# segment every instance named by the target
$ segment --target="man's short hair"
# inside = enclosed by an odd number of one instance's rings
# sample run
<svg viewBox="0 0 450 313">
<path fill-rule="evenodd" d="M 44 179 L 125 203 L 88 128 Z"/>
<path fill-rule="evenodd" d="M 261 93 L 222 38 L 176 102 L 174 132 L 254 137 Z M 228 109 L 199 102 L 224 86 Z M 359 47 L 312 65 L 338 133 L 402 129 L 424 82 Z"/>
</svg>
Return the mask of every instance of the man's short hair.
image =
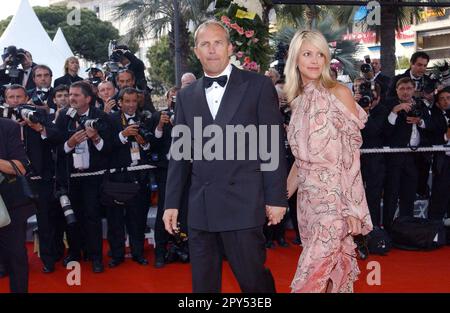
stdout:
<svg viewBox="0 0 450 313">
<path fill-rule="evenodd" d="M 230 35 L 228 29 L 220 22 L 216 20 L 212 19 L 211 19 L 202 23 L 196 30 L 194 34 L 194 41 L 195 47 L 197 46 L 198 42 L 197 43 L 198 35 L 199 31 L 209 26 L 214 25 L 219 27 L 223 29 L 226 35 L 227 42 L 230 43 Z"/>
<path fill-rule="evenodd" d="M 20 89 L 24 91 L 25 96 L 28 96 L 26 89 L 21 85 L 17 84 L 13 84 L 11 85 L 6 87 L 5 92 L 4 91 L 5 96 L 6 98 L 6 96 L 8 92 L 8 91 L 12 90 L 16 90 Z"/>
<path fill-rule="evenodd" d="M 136 96 L 139 92 L 134 88 L 130 87 L 127 87 L 123 89 L 119 92 L 118 100 L 123 100 L 124 95 L 136 94 Z"/>
<path fill-rule="evenodd" d="M 47 70 L 49 73 L 51 77 L 53 77 L 53 73 L 51 69 L 47 65 L 39 64 L 35 66 L 32 71 L 32 77 L 35 78 L 36 72 L 37 70 L 42 69 Z"/>
<path fill-rule="evenodd" d="M 93 100 L 95 97 L 94 93 L 90 84 L 84 81 L 78 81 L 71 84 L 70 88 L 80 88 L 82 93 L 86 97 L 90 96 Z"/>
<path fill-rule="evenodd" d="M 69 92 L 69 86 L 68 86 L 64 84 L 60 85 L 59 85 L 55 88 L 54 88 L 53 92 L 53 96 L 56 96 L 56 93 L 63 91 L 65 91 Z"/>
<path fill-rule="evenodd" d="M 415 64 L 418 58 L 423 58 L 427 60 L 427 64 L 429 62 L 430 58 L 428 54 L 422 51 L 418 51 L 412 54 L 410 61 L 411 64 Z"/>
<path fill-rule="evenodd" d="M 396 89 L 400 86 L 398 85 L 405 84 L 410 84 L 414 86 L 415 86 L 415 84 L 413 80 L 409 77 L 404 77 L 400 79 L 399 79 L 396 84 Z"/>
<path fill-rule="evenodd" d="M 125 73 L 126 73 L 130 74 L 133 80 L 135 81 L 135 76 L 134 72 L 128 69 L 121 69 L 123 70 L 119 70 L 116 76 L 116 82 L 118 82 L 119 75 Z"/>
</svg>

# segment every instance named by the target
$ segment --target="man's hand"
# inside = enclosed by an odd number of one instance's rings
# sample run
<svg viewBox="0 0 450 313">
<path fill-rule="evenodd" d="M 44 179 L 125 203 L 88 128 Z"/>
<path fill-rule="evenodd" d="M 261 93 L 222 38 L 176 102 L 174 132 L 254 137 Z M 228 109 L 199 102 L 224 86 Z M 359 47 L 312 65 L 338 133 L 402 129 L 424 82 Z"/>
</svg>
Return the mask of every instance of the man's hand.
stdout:
<svg viewBox="0 0 450 313">
<path fill-rule="evenodd" d="M 266 205 L 266 215 L 268 218 L 269 219 L 268 226 L 273 225 L 280 223 L 283 218 L 283 217 L 286 212 L 287 208 L 285 207 L 279 207 Z"/>
<path fill-rule="evenodd" d="M 170 122 L 170 118 L 168 114 L 165 112 L 161 112 L 160 118 L 158 126 L 157 125 L 158 130 L 162 131 L 163 129 L 164 124 L 166 124 Z"/>
<path fill-rule="evenodd" d="M 145 139 L 140 135 L 138 134 L 134 136 L 135 138 L 137 143 L 141 145 L 145 145 L 146 143 Z"/>
<path fill-rule="evenodd" d="M 105 102 L 104 108 L 104 112 L 109 113 L 110 113 L 113 107 L 117 105 L 116 101 L 115 100 L 111 98 L 110 100 L 109 98 L 109 100 Z"/>
<path fill-rule="evenodd" d="M 420 123 L 421 119 L 420 117 L 407 117 L 406 122 L 409 124 L 414 124 L 418 125 Z"/>
<path fill-rule="evenodd" d="M 137 136 L 138 135 L 138 131 L 139 127 L 137 124 L 133 124 L 128 126 L 122 131 L 122 135 L 125 137 Z"/>
<path fill-rule="evenodd" d="M 362 228 L 361 221 L 358 219 L 352 216 L 348 216 L 346 219 L 347 224 L 348 228 L 348 234 L 350 234 L 353 236 L 355 236 L 361 234 L 362 230 Z"/>
<path fill-rule="evenodd" d="M 38 123 L 34 123 L 29 120 L 30 119 L 25 119 L 26 124 L 32 129 L 37 132 L 40 133 L 44 130 L 44 126 L 42 124 Z"/>
<path fill-rule="evenodd" d="M 178 209 L 170 208 L 172 209 L 167 209 L 164 211 L 163 220 L 165 227 L 166 231 L 170 233 L 172 235 L 179 230 L 177 225 Z"/>
<path fill-rule="evenodd" d="M 94 141 L 98 141 L 99 137 L 98 131 L 95 129 L 90 127 L 86 127 L 85 130 L 86 130 L 86 134 L 88 138 Z"/>
<path fill-rule="evenodd" d="M 408 112 L 410 111 L 412 107 L 412 103 L 403 103 L 396 105 L 392 110 L 392 112 L 397 113 L 403 110 L 403 111 Z"/>
<path fill-rule="evenodd" d="M 79 130 L 81 131 L 77 131 L 75 134 L 71 136 L 67 142 L 69 148 L 73 148 L 77 145 L 83 142 L 88 138 L 85 130 Z"/>
<path fill-rule="evenodd" d="M 357 103 L 361 98 L 361 94 L 359 92 L 355 92 L 354 97 L 354 99 Z"/>
</svg>

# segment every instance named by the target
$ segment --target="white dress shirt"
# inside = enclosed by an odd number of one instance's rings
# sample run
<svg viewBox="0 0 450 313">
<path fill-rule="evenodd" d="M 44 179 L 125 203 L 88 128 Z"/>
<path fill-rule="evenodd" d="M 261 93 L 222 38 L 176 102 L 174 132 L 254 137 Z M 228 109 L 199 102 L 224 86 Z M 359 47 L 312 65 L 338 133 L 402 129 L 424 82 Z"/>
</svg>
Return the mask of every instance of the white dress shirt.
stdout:
<svg viewBox="0 0 450 313">
<path fill-rule="evenodd" d="M 216 81 L 209 88 L 205 89 L 205 93 L 207 102 L 213 119 L 215 119 L 218 111 L 225 91 L 229 80 L 233 65 L 229 64 L 222 73 L 216 76 L 210 76 L 205 73 L 204 76 L 213 78 L 221 76 L 226 75 L 228 79 L 226 84 L 224 87 L 220 86 Z"/>
</svg>

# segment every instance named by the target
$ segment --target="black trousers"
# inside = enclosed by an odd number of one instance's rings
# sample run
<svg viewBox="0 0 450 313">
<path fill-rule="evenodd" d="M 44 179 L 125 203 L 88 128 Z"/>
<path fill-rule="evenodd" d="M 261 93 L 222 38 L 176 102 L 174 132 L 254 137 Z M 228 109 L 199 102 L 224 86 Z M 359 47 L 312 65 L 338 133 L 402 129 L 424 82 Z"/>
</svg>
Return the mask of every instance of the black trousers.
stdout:
<svg viewBox="0 0 450 313">
<path fill-rule="evenodd" d="M 63 245 L 63 235 L 62 230 L 65 224 L 64 217 L 61 207 L 59 206 L 54 197 L 53 188 L 53 181 L 42 181 L 34 181 L 33 185 L 39 196 L 37 203 L 37 218 L 39 241 L 40 258 L 44 265 L 51 266 L 61 257 L 63 253 L 61 245 Z"/>
<path fill-rule="evenodd" d="M 149 204 L 149 194 L 143 185 L 138 195 L 126 205 L 109 207 L 106 209 L 106 213 L 108 224 L 108 239 L 110 246 L 113 259 L 119 260 L 123 260 L 125 255 L 125 225 L 129 236 L 131 253 L 134 258 L 141 258 L 144 254 L 145 229 L 147 221 L 147 216 Z"/>
<path fill-rule="evenodd" d="M 431 219 L 442 220 L 447 212 L 447 218 L 450 218 L 450 156 L 445 156 L 445 161 L 442 167 L 438 171 L 435 167 L 433 170 L 433 175 L 432 192 L 428 216 Z"/>
<path fill-rule="evenodd" d="M 28 288 L 29 272 L 27 250 L 25 245 L 26 239 L 27 220 L 18 214 L 20 212 L 14 212 L 14 210 L 10 210 L 11 223 L 4 227 L 0 228 L 0 259 L 4 264 L 6 270 L 9 275 L 9 281 L 10 291 L 14 293 L 28 293 Z"/>
<path fill-rule="evenodd" d="M 419 153 L 416 155 L 416 159 L 418 171 L 418 182 L 417 193 L 420 195 L 424 195 L 429 196 L 430 192 L 430 188 L 428 184 L 429 177 L 430 173 L 430 169 L 432 164 L 432 154 L 430 153 Z"/>
<path fill-rule="evenodd" d="M 67 234 L 69 246 L 69 255 L 76 257 L 80 257 L 81 253 L 81 249 L 85 246 L 88 254 L 92 261 L 102 261 L 102 228 L 100 202 L 100 186 L 102 182 L 102 176 L 88 176 L 90 177 L 71 178 L 69 188 L 69 196 L 77 221 L 78 222 L 68 226 Z"/>
<path fill-rule="evenodd" d="M 395 153 L 387 155 L 386 159 L 386 173 L 383 207 L 383 226 L 389 230 L 393 220 L 398 203 L 400 216 L 413 216 L 414 210 L 414 204 L 418 181 L 418 173 L 415 153 Z"/>
<path fill-rule="evenodd" d="M 381 226 L 381 201 L 383 192 L 385 176 L 385 156 L 382 154 L 363 154 L 361 157 L 361 171 L 369 210 L 372 222 L 374 226 Z"/>
<path fill-rule="evenodd" d="M 271 272 L 264 265 L 266 259 L 265 238 L 261 227 L 242 230 L 222 232 L 209 232 L 189 228 L 189 249 L 192 268 L 192 276 L 193 292 L 200 293 L 216 293 L 221 291 L 222 265 L 223 251 L 238 282 L 242 292 L 272 293 L 275 292 L 275 285 Z"/>
<path fill-rule="evenodd" d="M 167 168 L 154 168 L 154 173 L 158 187 L 158 200 L 157 213 L 155 223 L 155 254 L 158 256 L 163 256 L 166 254 L 167 246 L 169 238 L 169 233 L 165 229 L 163 219 L 164 210 L 165 194 L 167 178 Z"/>
</svg>

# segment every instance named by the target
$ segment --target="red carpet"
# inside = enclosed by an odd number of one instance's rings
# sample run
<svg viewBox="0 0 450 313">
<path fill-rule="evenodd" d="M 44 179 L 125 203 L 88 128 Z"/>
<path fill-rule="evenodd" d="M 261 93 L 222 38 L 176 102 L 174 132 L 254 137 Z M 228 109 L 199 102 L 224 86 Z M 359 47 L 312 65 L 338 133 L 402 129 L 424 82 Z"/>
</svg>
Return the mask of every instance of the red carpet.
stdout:
<svg viewBox="0 0 450 313">
<path fill-rule="evenodd" d="M 122 293 L 171 292 L 191 292 L 190 264 L 171 263 L 160 269 L 156 269 L 152 266 L 154 259 L 152 247 L 146 246 L 146 253 L 150 262 L 149 266 L 141 266 L 128 259 L 119 268 L 110 269 L 105 266 L 105 273 L 99 274 L 92 273 L 90 263 L 82 262 L 81 281 L 81 286 L 68 286 L 66 282 L 66 276 L 69 272 L 59 262 L 54 273 L 50 274 L 41 273 L 41 263 L 38 257 L 32 253 L 33 246 L 29 243 L 30 273 L 30 292 L 40 293 L 49 292 L 118 292 Z M 393 249 L 388 256 L 370 256 L 368 260 L 360 262 L 361 275 L 355 286 L 355 291 L 368 293 L 383 292 L 450 292 L 450 246 L 430 252 L 412 252 Z M 296 265 L 301 249 L 291 244 L 289 248 L 281 248 L 269 249 L 267 264 L 274 276 L 278 292 L 290 292 L 289 285 L 294 274 Z M 365 280 L 369 271 L 365 268 L 370 261 L 376 261 L 380 263 L 381 286 L 369 286 Z M 223 292 L 239 292 L 239 288 L 227 263 L 225 261 L 223 277 Z M 0 292 L 8 292 L 8 279 L 4 278 L 0 280 Z M 292 238 L 293 233 L 289 231 L 288 236 L 289 242 Z M 105 256 L 105 265 L 109 259 Z M 106 243 L 103 251 L 107 251 Z"/>
</svg>

